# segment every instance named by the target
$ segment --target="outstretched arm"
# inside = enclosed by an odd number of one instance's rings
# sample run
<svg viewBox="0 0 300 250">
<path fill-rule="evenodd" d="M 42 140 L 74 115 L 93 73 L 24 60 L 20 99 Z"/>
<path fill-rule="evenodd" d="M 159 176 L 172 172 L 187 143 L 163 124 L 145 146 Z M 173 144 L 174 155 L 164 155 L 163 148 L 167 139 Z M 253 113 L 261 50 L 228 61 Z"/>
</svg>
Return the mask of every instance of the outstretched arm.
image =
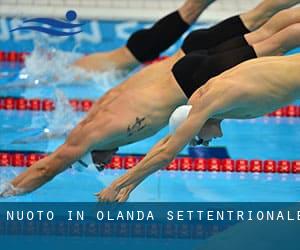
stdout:
<svg viewBox="0 0 300 250">
<path fill-rule="evenodd" d="M 166 166 L 171 162 L 178 153 L 182 150 L 184 146 L 198 134 L 200 130 L 211 115 L 211 111 L 209 108 L 201 110 L 193 108 L 189 116 L 185 122 L 179 127 L 174 135 L 170 135 L 165 138 L 158 143 L 135 168 L 133 168 L 121 177 L 112 183 L 110 187 L 97 194 L 99 201 L 114 201 L 119 200 L 119 193 L 122 189 L 127 187 L 130 191 L 134 188 L 146 178 L 153 173 Z"/>
<path fill-rule="evenodd" d="M 92 147 L 99 136 L 96 133 L 95 127 L 97 124 L 84 120 L 80 123 L 79 123 L 75 129 L 73 129 L 65 143 L 61 146 L 52 154 L 42 159 L 34 164 L 21 174 L 11 181 L 7 188 L 0 193 L 0 197 L 4 197 L 23 194 L 31 192 L 48 182 L 52 179 L 57 175 L 66 169 L 73 163 L 79 159 Z"/>
</svg>

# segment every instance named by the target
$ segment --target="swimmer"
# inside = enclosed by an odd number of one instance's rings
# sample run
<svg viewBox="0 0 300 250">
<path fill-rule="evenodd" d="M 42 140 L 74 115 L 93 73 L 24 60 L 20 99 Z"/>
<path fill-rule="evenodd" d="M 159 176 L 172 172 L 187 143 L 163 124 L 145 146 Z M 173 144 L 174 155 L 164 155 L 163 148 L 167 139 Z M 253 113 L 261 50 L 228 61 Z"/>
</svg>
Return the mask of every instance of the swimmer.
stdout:
<svg viewBox="0 0 300 250">
<path fill-rule="evenodd" d="M 73 65 L 87 71 L 101 72 L 113 69 L 124 71 L 129 71 L 143 63 L 156 59 L 162 52 L 166 50 L 180 38 L 198 18 L 203 11 L 216 0 L 186 0 L 180 8 L 157 21 L 151 28 L 139 30 L 131 35 L 128 40 L 126 45 L 120 48 L 107 52 L 100 52 L 91 54 L 83 57 L 76 61 Z M 293 3 L 288 3 L 289 5 Z"/>
<path fill-rule="evenodd" d="M 207 54 L 211 54 L 220 53 L 232 49 L 249 45 L 253 45 L 268 38 L 283 29 L 293 24 L 300 22 L 300 8 L 292 8 L 280 11 L 274 15 L 261 27 L 254 31 L 241 36 L 239 34 L 244 32 L 242 27 L 239 32 L 236 31 L 237 36 L 222 43 L 213 48 L 208 49 Z M 270 17 L 276 10 L 295 4 L 297 1 L 292 2 L 286 1 L 284 6 L 282 2 L 279 7 L 272 9 L 269 1 L 263 1 L 262 3 L 252 10 L 240 15 L 240 20 L 248 20 L 243 22 L 245 26 L 252 27 L 258 27 L 260 23 L 263 23 L 267 18 L 266 16 L 259 18 L 261 12 L 266 11 Z M 14 141 L 14 143 L 20 143 L 33 142 L 47 140 L 54 138 L 64 137 L 70 130 L 59 131 L 61 130 L 49 131 L 48 130 L 36 136 L 28 137 L 20 139 Z M 187 42 L 184 44 L 188 44 L 185 53 L 189 53 L 189 45 L 190 49 L 204 50 L 208 45 L 197 42 L 205 37 L 203 33 L 207 33 L 207 30 L 198 30 L 191 33 L 186 40 L 197 41 L 196 48 Z M 181 11 L 183 16 L 187 16 L 187 1 L 183 8 L 179 10 L 179 14 Z M 219 30 L 224 29 L 227 27 L 217 28 L 218 25 L 211 30 Z M 222 37 L 222 39 L 230 38 L 229 34 L 223 33 L 227 37 Z M 224 26 L 228 20 L 222 23 Z M 194 12 L 191 16 L 195 18 Z M 198 38 L 201 34 L 203 37 Z M 249 17 L 256 17 L 252 19 Z"/>
<path fill-rule="evenodd" d="M 187 118 L 180 124 L 173 135 L 169 135 L 157 144 L 137 165 L 115 181 L 107 188 L 97 194 L 99 200 L 107 202 L 124 201 L 128 199 L 131 192 L 146 178 L 150 175 L 169 164 L 183 148 L 187 144 L 197 135 L 205 141 L 209 141 L 215 137 L 221 137 L 222 133 L 220 124 L 223 119 L 250 119 L 262 116 L 294 101 L 300 99 L 300 78 L 299 74 L 300 60 L 300 55 L 293 56 L 279 57 L 268 57 L 250 60 L 239 65 L 210 80 L 202 87 L 197 90 L 191 97 L 188 103 L 193 108 L 185 110 Z"/>
<path fill-rule="evenodd" d="M 287 27 L 300 22 L 300 7 L 295 7 L 297 8 L 292 8 L 280 11 L 276 14 L 262 26 L 258 29 L 252 32 L 248 33 L 244 35 L 235 37 L 213 48 L 208 51 L 209 54 L 220 53 L 232 49 L 248 45 L 252 45 L 260 42 L 268 38 L 282 30 Z"/>
<path fill-rule="evenodd" d="M 97 158 L 98 164 L 102 157 L 106 160 L 112 156 L 116 148 L 141 140 L 154 134 L 166 125 L 171 114 L 178 107 L 185 104 L 193 93 L 210 79 L 246 60 L 263 56 L 271 56 L 286 52 L 300 43 L 299 24 L 280 31 L 264 41 L 226 52 L 209 56 L 193 51 L 185 56 L 183 49 L 169 59 L 147 67 L 131 77 L 123 83 L 110 91 L 95 103 L 85 118 L 72 130 L 64 144 L 47 157 L 43 158 L 14 179 L 11 183 L 16 189 L 24 191 L 17 194 L 28 193 L 38 188 L 66 169 L 75 162 L 79 160 L 87 153 L 96 150 L 105 152 L 102 156 Z M 182 47 L 189 48 L 185 42 Z M 0 196 L 6 195 L 1 192 Z"/>
<path fill-rule="evenodd" d="M 76 61 L 73 65 L 87 71 L 101 72 L 113 69 L 124 71 L 128 71 L 145 62 L 156 59 L 164 51 L 178 40 L 183 33 L 187 31 L 205 9 L 216 0 L 186 0 L 182 6 L 176 11 L 164 17 L 157 22 L 149 29 L 140 30 L 132 34 L 125 46 L 109 52 L 100 52 L 85 56 Z M 198 48 L 207 49 L 218 45 L 223 42 L 236 36 L 239 36 L 257 29 L 267 22 L 271 17 L 280 11 L 291 7 L 299 3 L 299 0 L 264 0 L 253 9 L 240 15 L 239 18 L 235 17 L 226 20 L 218 26 L 203 30 L 197 33 L 199 42 Z M 252 40 L 249 38 L 252 43 L 259 42 L 256 40 Z M 276 33 L 278 30 L 272 33 Z"/>
</svg>

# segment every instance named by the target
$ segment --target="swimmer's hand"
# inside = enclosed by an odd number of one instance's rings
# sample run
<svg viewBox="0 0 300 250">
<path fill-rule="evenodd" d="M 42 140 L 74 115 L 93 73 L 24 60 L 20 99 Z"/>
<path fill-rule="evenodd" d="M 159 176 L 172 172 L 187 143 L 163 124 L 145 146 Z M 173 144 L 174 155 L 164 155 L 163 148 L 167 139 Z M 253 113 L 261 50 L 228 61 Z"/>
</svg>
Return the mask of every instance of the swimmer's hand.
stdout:
<svg viewBox="0 0 300 250">
<path fill-rule="evenodd" d="M 96 195 L 98 199 L 98 201 L 105 202 L 125 202 L 128 200 L 130 193 L 134 190 L 135 186 L 136 185 L 130 185 L 126 187 L 125 187 L 120 190 L 117 189 L 112 187 L 109 187 L 98 193 Z"/>
<path fill-rule="evenodd" d="M 109 186 L 100 192 L 95 194 L 99 202 L 115 202 L 117 201 L 117 197 L 120 191 L 118 188 L 111 186 Z"/>
<path fill-rule="evenodd" d="M 5 198 L 13 196 L 16 196 L 18 193 L 16 188 L 10 183 L 6 183 L 2 185 L 0 189 L 0 198 Z"/>
<path fill-rule="evenodd" d="M 117 202 L 126 202 L 128 199 L 130 194 L 133 190 L 134 189 L 130 186 L 127 187 L 123 188 L 122 188 L 116 198 L 117 200 Z"/>
</svg>

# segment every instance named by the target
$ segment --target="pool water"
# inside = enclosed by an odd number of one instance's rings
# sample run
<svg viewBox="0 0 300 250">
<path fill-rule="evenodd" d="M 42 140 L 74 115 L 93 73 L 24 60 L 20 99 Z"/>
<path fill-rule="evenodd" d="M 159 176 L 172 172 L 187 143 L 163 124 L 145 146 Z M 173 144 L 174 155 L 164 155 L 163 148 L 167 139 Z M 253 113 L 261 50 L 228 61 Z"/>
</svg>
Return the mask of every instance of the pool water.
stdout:
<svg viewBox="0 0 300 250">
<path fill-rule="evenodd" d="M 131 194 L 130 201 L 171 201 L 182 202 L 207 201 L 211 202 L 218 201 L 298 201 L 300 194 L 300 176 L 289 174 L 218 173 L 174 172 L 160 171 L 149 178 Z M 226 146 L 231 157 L 235 159 L 247 159 L 298 160 L 300 155 L 300 118 L 274 118 L 265 117 L 246 121 L 236 120 L 224 121 L 222 125 L 224 137 L 213 142 L 211 146 Z M 33 151 L 51 152 L 63 142 L 64 136 L 49 140 L 38 140 L 25 143 L 21 141 L 28 138 L 35 138 L 56 119 L 57 127 L 61 123 L 65 125 L 61 120 L 65 114 L 39 112 L 35 111 L 16 111 L 0 110 L 0 150 Z M 11 201 L 95 201 L 94 193 L 98 192 L 123 173 L 123 170 L 109 170 L 99 173 L 95 170 L 80 172 L 71 169 L 58 176 L 52 181 L 40 189 L 28 195 L 0 200 L 0 202 Z M 13 76 L 21 69 L 20 65 L 11 65 L 2 63 L 0 67 L 1 72 L 11 72 L 11 78 L 2 76 L 0 81 L 0 97 L 9 96 L 31 98 L 55 98 L 55 89 L 62 91 L 66 98 L 91 99 L 96 99 L 105 93 L 98 84 L 69 84 L 65 85 L 37 87 L 29 90 L 25 88 L 1 88 L 9 82 L 13 85 L 15 80 Z M 132 154 L 146 154 L 156 142 L 168 133 L 169 129 L 165 128 L 151 138 L 120 148 L 119 153 Z M 25 169 L 24 168 L 2 167 L 0 171 L 0 184 L 12 178 Z M 69 113 L 75 124 L 85 113 Z M 187 154 L 186 148 L 180 154 Z M 115 81 L 121 82 L 122 78 Z"/>
</svg>

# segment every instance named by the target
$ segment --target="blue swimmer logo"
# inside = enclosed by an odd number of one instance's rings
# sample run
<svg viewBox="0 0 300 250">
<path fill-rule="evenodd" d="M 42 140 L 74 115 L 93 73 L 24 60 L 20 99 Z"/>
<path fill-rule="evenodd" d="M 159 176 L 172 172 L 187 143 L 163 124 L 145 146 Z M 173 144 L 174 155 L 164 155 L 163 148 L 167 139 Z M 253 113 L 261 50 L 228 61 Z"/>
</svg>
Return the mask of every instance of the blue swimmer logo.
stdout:
<svg viewBox="0 0 300 250">
<path fill-rule="evenodd" d="M 83 31 L 82 30 L 76 31 L 72 31 L 73 28 L 78 28 L 84 25 L 85 23 L 74 24 L 70 22 L 74 21 L 77 17 L 77 13 L 73 10 L 69 10 L 66 14 L 65 16 L 68 22 L 64 22 L 56 19 L 46 18 L 34 18 L 26 20 L 22 23 L 34 23 L 41 24 L 39 25 L 23 26 L 15 28 L 10 30 L 10 32 L 13 32 L 19 30 L 32 30 L 48 34 L 54 36 L 71 36 L 79 33 Z M 41 26 L 42 24 L 46 24 L 50 26 L 50 28 L 48 28 Z M 65 31 L 65 29 L 69 30 L 70 31 Z"/>
</svg>

